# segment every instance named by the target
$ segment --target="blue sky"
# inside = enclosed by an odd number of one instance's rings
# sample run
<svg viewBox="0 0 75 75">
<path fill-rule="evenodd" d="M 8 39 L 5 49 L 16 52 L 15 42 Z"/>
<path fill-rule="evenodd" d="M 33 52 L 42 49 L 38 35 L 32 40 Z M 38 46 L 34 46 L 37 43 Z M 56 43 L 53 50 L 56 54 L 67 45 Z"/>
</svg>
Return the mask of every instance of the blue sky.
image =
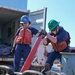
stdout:
<svg viewBox="0 0 75 75">
<path fill-rule="evenodd" d="M 9 8 L 13 8 L 19 10 L 20 9 L 25 10 L 27 7 L 26 8 L 27 4 L 27 0 L 0 0 L 0 6 L 6 7 Z"/>
<path fill-rule="evenodd" d="M 31 9 L 29 10 L 33 11 L 44 8 L 45 7 L 47 7 L 47 18 L 46 25 L 46 29 L 48 32 L 47 23 L 50 21 L 48 20 L 54 19 L 58 21 L 60 21 L 60 26 L 62 26 L 70 33 L 71 37 L 71 42 L 70 46 L 71 46 L 75 47 L 75 30 L 74 32 L 75 28 L 75 0 L 37 0 L 31 1 L 33 0 L 28 0 L 28 4 L 27 9 Z"/>
</svg>

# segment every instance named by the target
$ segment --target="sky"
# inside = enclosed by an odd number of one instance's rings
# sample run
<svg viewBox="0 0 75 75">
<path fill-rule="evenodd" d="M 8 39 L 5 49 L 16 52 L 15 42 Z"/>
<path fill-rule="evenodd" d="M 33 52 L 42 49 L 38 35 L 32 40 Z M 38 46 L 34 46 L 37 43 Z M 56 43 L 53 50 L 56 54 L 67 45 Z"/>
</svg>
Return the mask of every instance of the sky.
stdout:
<svg viewBox="0 0 75 75">
<path fill-rule="evenodd" d="M 70 46 L 75 47 L 75 30 L 74 32 L 75 28 L 75 0 L 35 0 L 31 1 L 33 0 L 28 0 L 27 9 L 31 10 L 29 11 L 34 11 L 45 8 L 46 7 L 47 7 L 47 11 L 46 24 L 46 28 L 47 32 L 49 32 L 48 28 L 47 25 L 48 27 L 48 22 L 52 19 L 54 19 L 60 22 L 60 26 L 63 26 L 65 30 L 67 30 L 70 34 L 71 38 L 71 42 Z"/>
<path fill-rule="evenodd" d="M 0 7 L 5 7 L 13 9 L 15 9 L 20 10 L 18 9 L 25 10 L 27 7 L 27 0 L 0 0 Z"/>
</svg>

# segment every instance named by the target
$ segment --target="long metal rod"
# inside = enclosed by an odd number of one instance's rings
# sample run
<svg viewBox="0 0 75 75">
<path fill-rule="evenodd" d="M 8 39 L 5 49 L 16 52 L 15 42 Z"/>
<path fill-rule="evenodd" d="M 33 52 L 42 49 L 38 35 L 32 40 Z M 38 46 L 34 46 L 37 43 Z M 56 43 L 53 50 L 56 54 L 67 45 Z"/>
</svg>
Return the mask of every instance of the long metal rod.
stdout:
<svg viewBox="0 0 75 75">
<path fill-rule="evenodd" d="M 44 18 L 43 23 L 44 31 L 46 28 L 46 20 L 47 12 L 47 8 L 44 8 L 44 13 L 43 18 Z"/>
</svg>

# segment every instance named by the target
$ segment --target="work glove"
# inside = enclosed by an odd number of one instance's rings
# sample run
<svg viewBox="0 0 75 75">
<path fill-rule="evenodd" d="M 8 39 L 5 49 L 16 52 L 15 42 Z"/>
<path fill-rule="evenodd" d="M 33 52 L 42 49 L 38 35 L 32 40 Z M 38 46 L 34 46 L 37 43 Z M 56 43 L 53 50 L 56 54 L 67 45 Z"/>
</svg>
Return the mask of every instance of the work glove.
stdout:
<svg viewBox="0 0 75 75">
<path fill-rule="evenodd" d="M 42 29 L 43 30 L 39 31 L 39 36 L 43 35 L 42 39 L 43 38 L 47 35 L 47 32 L 46 31 Z"/>
</svg>

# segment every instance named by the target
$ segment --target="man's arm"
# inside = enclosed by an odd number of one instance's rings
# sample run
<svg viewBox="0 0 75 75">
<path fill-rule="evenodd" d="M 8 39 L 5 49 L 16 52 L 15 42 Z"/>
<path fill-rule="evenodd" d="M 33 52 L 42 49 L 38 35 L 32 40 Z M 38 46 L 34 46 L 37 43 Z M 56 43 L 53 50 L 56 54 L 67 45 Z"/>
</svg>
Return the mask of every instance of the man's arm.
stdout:
<svg viewBox="0 0 75 75">
<path fill-rule="evenodd" d="M 51 42 L 56 43 L 57 43 L 57 38 L 53 36 L 48 33 L 47 36 L 47 37 Z"/>
</svg>

